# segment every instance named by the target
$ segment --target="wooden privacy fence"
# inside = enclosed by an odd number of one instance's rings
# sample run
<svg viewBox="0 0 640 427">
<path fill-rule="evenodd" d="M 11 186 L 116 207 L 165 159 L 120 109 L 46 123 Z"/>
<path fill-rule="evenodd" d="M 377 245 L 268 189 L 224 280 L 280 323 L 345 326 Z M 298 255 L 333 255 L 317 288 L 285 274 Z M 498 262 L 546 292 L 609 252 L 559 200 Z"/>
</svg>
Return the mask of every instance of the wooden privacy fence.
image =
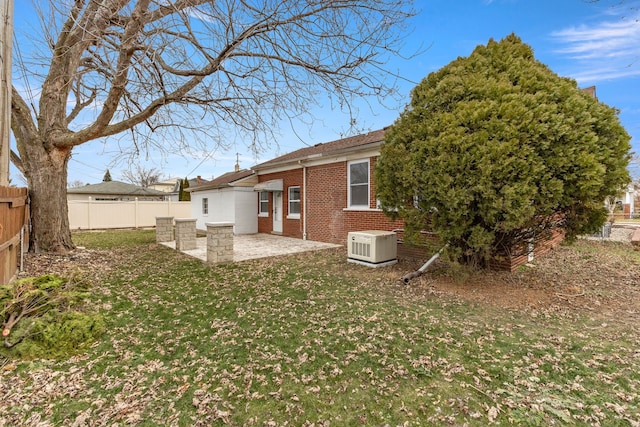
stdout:
<svg viewBox="0 0 640 427">
<path fill-rule="evenodd" d="M 29 213 L 28 198 L 28 190 L 25 188 L 17 188 L 0 186 L 0 284 L 7 284 L 17 273 L 19 257 L 23 250 L 26 251 L 27 247 L 22 248 L 21 244 L 27 246 L 29 241 L 28 230 Z"/>
<path fill-rule="evenodd" d="M 154 227 L 156 223 L 156 217 L 166 217 L 187 218 L 191 216 L 191 202 L 159 201 L 97 201 L 89 199 L 82 201 L 74 200 L 68 201 L 69 218 L 70 228 L 74 230 L 82 229 L 86 230 L 118 228 L 139 228 Z"/>
</svg>

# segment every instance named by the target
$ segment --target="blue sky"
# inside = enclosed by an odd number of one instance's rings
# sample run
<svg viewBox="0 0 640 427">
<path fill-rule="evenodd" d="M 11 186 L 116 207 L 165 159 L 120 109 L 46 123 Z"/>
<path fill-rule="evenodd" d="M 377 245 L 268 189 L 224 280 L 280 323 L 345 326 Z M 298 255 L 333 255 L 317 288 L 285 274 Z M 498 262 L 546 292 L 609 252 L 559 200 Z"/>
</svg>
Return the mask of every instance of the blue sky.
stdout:
<svg viewBox="0 0 640 427">
<path fill-rule="evenodd" d="M 419 14 L 412 22 L 414 30 L 406 41 L 405 53 L 423 48 L 423 53 L 410 59 L 397 59 L 389 64 L 389 69 L 401 75 L 400 88 L 405 100 L 399 105 L 391 107 L 364 103 L 359 106 L 358 127 L 373 130 L 392 124 L 408 101 L 410 90 L 423 78 L 460 56 L 468 56 L 478 44 L 486 44 L 490 38 L 498 40 L 513 32 L 533 48 L 537 59 L 546 64 L 557 74 L 576 79 L 580 87 L 596 86 L 599 100 L 620 110 L 621 122 L 632 136 L 633 151 L 640 153 L 640 0 L 634 0 L 488 0 L 415 0 Z M 337 139 L 348 128 L 349 118 L 322 105 L 316 108 L 312 125 L 297 124 L 295 135 L 288 126 L 283 126 L 276 141 L 268 141 L 272 148 L 258 155 L 252 154 L 242 141 L 234 141 L 230 150 L 195 154 L 191 157 L 165 157 L 152 153 L 140 159 L 141 164 L 161 170 L 165 178 L 201 175 L 206 180 L 232 170 L 238 153 L 241 167 L 246 168 L 279 155 L 308 145 Z M 105 171 L 109 167 L 113 179 L 123 179 L 122 170 L 128 168 L 127 164 L 114 162 L 109 144 L 97 141 L 77 147 L 69 164 L 69 182 L 97 183 L 101 181 Z M 17 0 L 15 4 L 15 23 L 17 35 L 25 26 L 28 13 L 20 10 L 26 0 Z"/>
</svg>

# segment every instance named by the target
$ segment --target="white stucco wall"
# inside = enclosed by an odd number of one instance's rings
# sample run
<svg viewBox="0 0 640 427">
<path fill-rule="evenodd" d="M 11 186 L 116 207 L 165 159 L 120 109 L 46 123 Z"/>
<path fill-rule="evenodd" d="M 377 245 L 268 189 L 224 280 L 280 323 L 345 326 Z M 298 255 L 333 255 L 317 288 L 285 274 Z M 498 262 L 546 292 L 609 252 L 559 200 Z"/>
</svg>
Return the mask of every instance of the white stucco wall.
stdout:
<svg viewBox="0 0 640 427">
<path fill-rule="evenodd" d="M 250 187 L 229 187 L 229 188 L 206 190 L 191 193 L 191 217 L 196 219 L 196 228 L 202 230 L 206 230 L 206 222 L 234 222 L 234 234 L 252 234 L 257 233 L 257 193 Z M 208 197 L 208 214 L 202 214 L 202 200 Z"/>
<path fill-rule="evenodd" d="M 253 191 L 253 187 L 237 187 L 234 189 L 235 195 L 235 221 L 234 234 L 254 234 L 258 232 L 258 193 Z"/>
</svg>

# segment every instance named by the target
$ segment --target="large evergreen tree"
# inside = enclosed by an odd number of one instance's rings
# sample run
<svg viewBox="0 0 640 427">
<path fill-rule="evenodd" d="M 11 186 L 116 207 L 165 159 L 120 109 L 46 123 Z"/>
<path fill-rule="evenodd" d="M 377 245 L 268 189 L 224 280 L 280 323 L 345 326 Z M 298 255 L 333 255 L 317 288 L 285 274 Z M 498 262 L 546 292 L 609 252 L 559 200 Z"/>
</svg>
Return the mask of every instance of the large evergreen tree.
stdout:
<svg viewBox="0 0 640 427">
<path fill-rule="evenodd" d="M 388 215 L 404 218 L 409 234 L 428 227 L 437 232 L 443 243 L 448 242 L 454 256 L 482 264 L 497 254 L 515 247 L 524 247 L 523 243 L 556 227 L 564 228 L 569 238 L 596 229 L 607 218 L 603 203 L 607 196 L 614 195 L 628 182 L 629 136 L 620 123 L 615 109 L 601 103 L 578 88 L 575 81 L 560 77 L 534 58 L 532 49 L 513 34 L 498 42 L 492 40 L 485 46 L 478 46 L 469 57 L 459 58 L 426 78 L 413 90 L 410 104 L 385 135 L 385 141 L 375 174 L 379 199 Z"/>
<path fill-rule="evenodd" d="M 191 199 L 191 193 L 187 191 L 186 191 L 189 187 L 190 186 L 189 181 L 187 177 L 185 177 L 184 180 L 181 180 L 180 183 L 179 197 L 179 201 L 190 201 Z"/>
</svg>

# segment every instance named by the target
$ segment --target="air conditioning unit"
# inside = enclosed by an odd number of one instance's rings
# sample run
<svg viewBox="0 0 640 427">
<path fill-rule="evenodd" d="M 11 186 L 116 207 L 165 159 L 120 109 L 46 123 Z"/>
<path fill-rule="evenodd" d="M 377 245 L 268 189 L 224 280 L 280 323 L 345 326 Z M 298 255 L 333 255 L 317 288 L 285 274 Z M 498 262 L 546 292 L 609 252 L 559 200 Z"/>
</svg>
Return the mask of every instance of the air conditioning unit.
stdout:
<svg viewBox="0 0 640 427">
<path fill-rule="evenodd" d="M 367 231 L 349 232 L 347 237 L 348 255 L 347 261 L 369 266 L 372 267 L 379 267 L 391 265 L 397 263 L 397 238 L 396 233 L 392 232 L 375 230 Z"/>
</svg>

